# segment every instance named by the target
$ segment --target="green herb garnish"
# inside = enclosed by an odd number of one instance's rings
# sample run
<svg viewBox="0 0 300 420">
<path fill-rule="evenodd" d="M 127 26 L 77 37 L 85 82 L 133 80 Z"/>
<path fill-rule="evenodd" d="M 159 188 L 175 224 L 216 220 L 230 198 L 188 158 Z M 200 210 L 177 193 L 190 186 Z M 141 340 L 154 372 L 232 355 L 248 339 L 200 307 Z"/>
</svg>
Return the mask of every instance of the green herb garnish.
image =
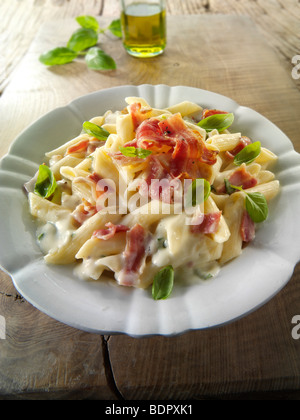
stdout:
<svg viewBox="0 0 300 420">
<path fill-rule="evenodd" d="M 161 270 L 155 275 L 152 287 L 152 296 L 154 300 L 158 300 L 167 299 L 170 295 L 173 289 L 174 283 L 174 270 L 172 266 L 167 266 Z"/>
<path fill-rule="evenodd" d="M 247 164 L 247 165 L 251 163 L 258 157 L 261 152 L 261 144 L 260 142 L 256 142 L 248 145 L 239 152 L 234 158 L 234 163 L 237 167 L 238 166 L 242 165 L 243 163 Z"/>
<path fill-rule="evenodd" d="M 112 57 L 108 55 L 102 50 L 97 47 L 94 47 L 90 49 L 86 55 L 85 60 L 87 65 L 89 69 L 94 70 L 113 70 L 117 67 L 115 62 Z"/>
<path fill-rule="evenodd" d="M 83 130 L 88 134 L 102 141 L 106 141 L 110 134 L 108 131 L 97 125 L 91 122 L 87 121 L 83 123 Z"/>
<path fill-rule="evenodd" d="M 263 222 L 267 219 L 269 211 L 268 206 L 266 199 L 264 195 L 258 192 L 254 192 L 256 193 L 245 193 L 247 194 L 246 199 L 246 209 L 248 213 L 251 218 L 255 223 L 259 223 Z"/>
<path fill-rule="evenodd" d="M 246 195 L 245 202 L 245 206 L 248 213 L 250 217 L 255 223 L 259 223 L 263 222 L 267 219 L 269 212 L 268 204 L 266 198 L 262 193 L 258 192 L 250 193 L 246 191 L 241 187 L 232 185 L 228 180 L 225 180 L 226 190 L 230 194 L 236 190 L 244 192 Z"/>
<path fill-rule="evenodd" d="M 98 33 L 100 31 L 100 27 L 99 23 L 95 17 L 87 15 L 82 15 L 84 16 L 80 16 L 76 17 L 76 20 L 78 23 L 82 28 L 91 29 Z"/>
<path fill-rule="evenodd" d="M 143 159 L 147 158 L 148 156 L 152 154 L 153 153 L 149 150 L 143 149 L 144 148 L 126 147 L 120 147 L 119 149 L 124 156 L 129 157 L 137 157 Z"/>
<path fill-rule="evenodd" d="M 79 29 L 73 33 L 67 45 L 67 47 L 73 51 L 78 52 L 84 51 L 85 50 L 96 45 L 98 41 L 98 34 L 92 29 L 81 28 Z"/>
<path fill-rule="evenodd" d="M 107 28 L 113 35 L 119 38 L 122 38 L 122 34 L 121 23 L 120 19 L 115 19 L 117 20 L 113 20 Z"/>
<path fill-rule="evenodd" d="M 95 17 L 87 15 L 83 15 L 85 16 L 80 16 L 76 18 L 76 20 L 82 28 L 91 29 L 98 33 L 98 34 L 103 33 L 104 33 L 108 30 L 115 36 L 121 38 L 122 36 L 121 22 L 120 19 L 113 20 L 109 25 L 108 27 L 102 29 L 99 24 L 98 20 Z"/>
<path fill-rule="evenodd" d="M 51 197 L 55 192 L 57 188 L 57 185 L 56 180 L 53 173 L 47 165 L 40 165 L 36 184 L 35 185 L 34 192 L 38 195 L 46 199 Z"/>
<path fill-rule="evenodd" d="M 77 53 L 65 47 L 59 47 L 42 54 L 39 58 L 40 62 L 45 65 L 49 66 L 66 64 L 72 62 L 78 55 Z"/>
<path fill-rule="evenodd" d="M 234 120 L 234 115 L 233 113 L 229 113 L 227 114 L 218 114 L 212 115 L 202 120 L 198 123 L 198 126 L 204 129 L 208 132 L 210 132 L 214 130 L 215 129 L 221 132 L 227 129 L 233 124 Z"/>
<path fill-rule="evenodd" d="M 80 16 L 75 19 L 81 27 L 72 34 L 68 42 L 66 47 L 61 47 L 55 48 L 43 54 L 39 57 L 39 61 L 43 64 L 48 66 L 61 65 L 73 62 L 77 58 L 84 55 L 86 63 L 89 69 L 94 70 L 112 70 L 116 69 L 116 64 L 114 60 L 101 49 L 96 46 L 99 40 L 99 35 L 109 31 L 115 36 L 120 38 L 122 37 L 121 24 L 121 19 L 113 20 L 108 27 L 102 29 L 99 24 L 96 18 L 89 16 Z"/>
</svg>

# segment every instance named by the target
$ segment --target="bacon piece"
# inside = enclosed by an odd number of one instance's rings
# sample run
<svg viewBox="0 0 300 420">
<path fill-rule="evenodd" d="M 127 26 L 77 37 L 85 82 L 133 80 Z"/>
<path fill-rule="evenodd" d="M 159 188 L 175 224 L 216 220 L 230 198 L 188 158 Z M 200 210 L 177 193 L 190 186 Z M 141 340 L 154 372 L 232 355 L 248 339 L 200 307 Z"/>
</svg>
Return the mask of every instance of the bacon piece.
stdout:
<svg viewBox="0 0 300 420">
<path fill-rule="evenodd" d="M 140 269 L 145 261 L 146 257 L 146 253 L 147 241 L 145 229 L 141 225 L 137 224 L 127 232 L 127 239 L 126 246 L 125 250 L 123 254 L 124 262 L 124 266 L 122 270 L 119 274 L 117 279 L 120 285 L 127 286 L 134 286 L 138 283 Z"/>
<path fill-rule="evenodd" d="M 251 175 L 246 169 L 244 165 L 243 165 L 233 172 L 233 173 L 229 178 L 229 183 L 234 186 L 238 186 L 243 188 L 244 189 L 252 188 L 252 187 L 256 186 L 258 182 L 256 178 Z M 225 194 L 227 192 L 226 189 L 225 183 L 221 185 L 223 186 L 217 188 L 217 193 L 221 194 Z"/>
<path fill-rule="evenodd" d="M 179 157 L 194 159 L 198 159 L 207 164 L 212 165 L 216 163 L 217 152 L 207 148 L 200 133 L 186 126 L 180 114 L 178 113 L 164 120 L 160 121 L 154 118 L 143 122 L 137 131 L 136 135 L 138 147 L 144 148 L 150 150 L 163 152 L 162 148 L 167 148 L 172 151 L 172 158 L 175 159 Z"/>
<path fill-rule="evenodd" d="M 147 171 L 147 175 L 145 179 L 145 181 L 147 188 L 143 188 L 143 184 L 141 187 L 139 191 L 142 196 L 147 196 L 150 191 L 150 197 L 153 199 L 157 199 L 160 197 L 155 197 L 151 195 L 151 181 L 153 180 L 157 180 L 159 181 L 168 177 L 168 172 L 164 166 L 163 165 L 159 157 L 157 156 L 151 156 L 149 160 L 149 165 Z"/>
<path fill-rule="evenodd" d="M 229 177 L 229 181 L 231 185 L 243 187 L 241 188 L 246 189 L 251 188 L 257 185 L 257 179 L 250 174 L 246 169 L 245 166 L 241 166 Z"/>
<path fill-rule="evenodd" d="M 91 181 L 95 184 L 95 195 L 96 199 L 97 199 L 102 196 L 103 193 L 104 195 L 104 191 L 100 191 L 97 189 L 97 185 L 100 180 L 102 180 L 102 177 L 100 176 L 95 172 L 94 172 L 90 175 L 89 175 L 87 179 Z"/>
<path fill-rule="evenodd" d="M 161 121 L 156 118 L 145 119 L 138 127 L 136 133 L 136 139 L 124 145 L 124 147 L 136 147 L 152 151 L 154 156 L 169 156 L 163 160 L 169 163 L 163 167 L 171 178 L 180 178 L 184 177 L 191 178 L 195 175 L 200 173 L 204 173 L 208 172 L 198 167 L 200 164 L 207 169 L 206 165 L 211 166 L 216 164 L 218 151 L 208 149 L 201 135 L 197 130 L 193 130 L 186 126 L 184 121 L 179 113 Z M 124 165 L 139 161 L 137 157 L 127 158 L 118 152 L 111 155 L 114 158 Z M 146 158 L 152 163 L 149 157 Z M 192 174 L 188 172 L 192 171 Z"/>
<path fill-rule="evenodd" d="M 88 200 L 83 199 L 83 203 L 77 206 L 72 215 L 74 219 L 77 223 L 81 225 L 88 219 L 93 216 L 97 213 L 97 208 L 87 201 Z"/>
<path fill-rule="evenodd" d="M 242 136 L 240 142 L 233 150 L 229 151 L 226 152 L 226 156 L 230 158 L 230 159 L 234 159 L 235 156 L 248 145 L 252 143 L 250 139 L 248 137 L 244 136 Z"/>
<path fill-rule="evenodd" d="M 89 140 L 83 140 L 81 141 L 75 145 L 74 146 L 70 146 L 67 150 L 67 154 L 71 154 L 76 153 L 86 152 L 89 145 Z"/>
<path fill-rule="evenodd" d="M 172 158 L 175 159 L 178 157 L 185 157 L 191 159 L 199 159 L 200 161 L 209 165 L 214 165 L 216 162 L 217 152 L 213 150 L 208 149 L 199 131 L 193 130 L 186 126 L 184 121 L 179 113 L 178 113 L 160 122 L 159 126 L 168 139 L 172 139 L 176 141 L 176 146 L 173 152 Z"/>
<path fill-rule="evenodd" d="M 217 232 L 219 225 L 222 213 L 221 211 L 219 212 L 203 214 L 204 217 L 201 217 L 201 223 L 197 225 L 192 225 L 191 228 L 191 232 L 194 233 L 213 234 Z"/>
<path fill-rule="evenodd" d="M 104 145 L 107 142 L 103 141 L 93 140 L 94 141 L 90 141 L 87 149 L 87 155 L 89 155 L 93 153 L 98 148 Z"/>
<path fill-rule="evenodd" d="M 178 190 L 181 186 L 181 181 L 177 178 L 171 176 L 168 167 L 170 167 L 171 156 L 165 155 L 155 156 L 155 155 L 150 158 L 146 177 L 141 183 L 139 187 L 139 194 L 145 197 L 148 196 L 153 200 L 160 200 L 165 203 L 172 204 L 174 203 L 175 190 Z"/>
<path fill-rule="evenodd" d="M 199 131 L 190 129 L 185 123 L 181 115 L 177 113 L 161 121 L 156 118 L 145 119 L 138 127 L 136 131 L 136 138 L 123 146 L 141 148 L 153 152 L 146 158 L 148 166 L 145 178 L 145 182 L 140 187 L 140 192 L 144 197 L 149 191 L 149 187 L 153 179 L 160 180 L 165 179 L 169 180 L 189 178 L 193 179 L 200 178 L 207 178 L 210 176 L 211 166 L 216 164 L 218 151 L 208 149 Z M 122 165 L 128 165 L 146 160 L 135 157 L 127 157 L 118 152 L 110 154 L 112 157 Z M 153 199 L 161 199 L 169 201 L 170 194 L 170 190 L 162 191 L 157 198 L 157 191 L 154 193 L 150 188 L 150 197 Z"/>
<path fill-rule="evenodd" d="M 222 111 L 215 109 L 204 109 L 203 111 L 202 118 L 204 119 L 209 117 L 213 115 L 221 114 L 225 114 L 229 113 L 226 111 Z"/>
<path fill-rule="evenodd" d="M 102 179 L 100 175 L 99 175 L 95 172 L 93 172 L 88 178 L 90 179 L 97 184 L 101 179 Z"/>
<path fill-rule="evenodd" d="M 170 150 L 174 148 L 176 144 L 176 140 L 167 136 L 159 120 L 154 118 L 152 118 L 143 122 L 138 128 L 136 133 L 136 137 L 137 147 L 156 152 L 160 152 L 162 153 Z"/>
<path fill-rule="evenodd" d="M 93 233 L 93 237 L 95 237 L 102 240 L 108 240 L 114 237 L 115 235 L 116 234 L 120 232 L 127 232 L 129 229 L 129 227 L 124 225 L 114 225 L 114 224 L 110 222 L 105 225 L 108 228 L 106 229 L 97 230 Z"/>
<path fill-rule="evenodd" d="M 94 152 L 97 148 L 104 145 L 105 143 L 104 141 L 92 140 L 93 141 L 87 140 L 83 140 L 76 144 L 77 145 L 70 146 L 67 150 L 66 154 L 82 153 L 86 153 L 89 155 Z"/>
<path fill-rule="evenodd" d="M 250 217 L 247 211 L 245 210 L 243 214 L 242 219 L 240 231 L 243 242 L 249 243 L 250 242 L 255 239 L 255 224 L 251 218 Z"/>
<path fill-rule="evenodd" d="M 149 115 L 152 110 L 151 108 L 146 108 L 142 110 L 142 106 L 141 103 L 134 103 L 129 106 L 129 112 L 132 118 L 134 130 L 136 130 L 142 122 L 146 119 L 150 117 L 150 115 Z"/>
<path fill-rule="evenodd" d="M 144 148 L 156 152 L 172 154 L 172 158 L 168 172 L 174 179 L 188 173 L 187 167 L 190 167 L 190 163 L 195 161 L 203 163 L 207 165 L 214 165 L 216 162 L 217 152 L 213 150 L 208 149 L 200 133 L 187 127 L 184 121 L 179 113 L 161 121 L 154 118 L 143 122 L 139 127 L 136 134 L 137 142 L 138 147 Z"/>
</svg>

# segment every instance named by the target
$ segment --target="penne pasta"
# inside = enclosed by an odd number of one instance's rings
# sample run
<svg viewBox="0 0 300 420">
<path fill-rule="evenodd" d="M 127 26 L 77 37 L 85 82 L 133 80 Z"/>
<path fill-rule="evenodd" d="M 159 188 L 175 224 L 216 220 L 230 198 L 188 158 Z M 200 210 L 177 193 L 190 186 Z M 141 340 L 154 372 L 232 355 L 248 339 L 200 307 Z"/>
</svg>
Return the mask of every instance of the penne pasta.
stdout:
<svg viewBox="0 0 300 420">
<path fill-rule="evenodd" d="M 85 279 L 98 280 L 114 276 L 117 284 L 147 289 L 160 275 L 162 270 L 173 270 L 176 278 L 185 276 L 202 279 L 215 275 L 223 266 L 241 254 L 246 243 L 253 242 L 258 225 L 266 219 L 268 212 L 268 203 L 276 197 L 280 190 L 280 185 L 270 167 L 278 159 L 274 153 L 263 147 L 259 147 L 241 133 L 230 133 L 230 127 L 220 125 L 204 129 L 205 124 L 196 124 L 207 115 L 221 114 L 217 120 L 222 121 L 222 111 L 204 109 L 198 104 L 185 101 L 166 108 L 152 108 L 145 98 L 127 97 L 123 110 L 113 112 L 109 110 L 102 116 L 96 116 L 83 126 L 87 131 L 46 154 L 47 165 L 41 165 L 39 172 L 33 180 L 35 185 L 28 197 L 30 214 L 38 220 L 37 235 L 46 264 L 73 264 L 75 275 Z"/>
<path fill-rule="evenodd" d="M 167 108 L 168 111 L 173 114 L 179 113 L 184 117 L 197 113 L 202 111 L 204 109 L 202 107 L 194 103 L 188 101 L 184 101 L 180 103 Z"/>
</svg>

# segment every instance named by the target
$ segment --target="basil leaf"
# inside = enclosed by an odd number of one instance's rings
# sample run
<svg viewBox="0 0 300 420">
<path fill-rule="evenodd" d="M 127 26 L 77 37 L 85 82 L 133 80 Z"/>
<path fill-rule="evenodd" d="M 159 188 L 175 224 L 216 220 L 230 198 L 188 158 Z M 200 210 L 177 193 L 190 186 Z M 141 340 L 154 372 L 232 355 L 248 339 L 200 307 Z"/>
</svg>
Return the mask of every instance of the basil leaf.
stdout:
<svg viewBox="0 0 300 420">
<path fill-rule="evenodd" d="M 152 297 L 156 300 L 167 299 L 170 295 L 173 289 L 174 283 L 174 270 L 172 266 L 167 266 L 161 270 L 155 275 L 152 287 Z"/>
<path fill-rule="evenodd" d="M 260 223 L 266 220 L 269 212 L 267 200 L 263 194 L 259 192 L 249 193 L 241 187 L 232 185 L 229 181 L 225 179 L 226 189 L 228 193 L 233 193 L 235 189 L 245 193 L 246 195 L 245 203 L 246 209 L 251 219 L 256 223 Z"/>
<path fill-rule="evenodd" d="M 120 38 L 122 38 L 121 20 L 119 19 L 115 20 L 113 20 L 107 29 L 114 35 Z"/>
<path fill-rule="evenodd" d="M 100 140 L 105 141 L 106 141 L 110 133 L 101 127 L 91 122 L 87 121 L 83 123 L 83 130 L 88 134 Z"/>
<path fill-rule="evenodd" d="M 76 57 L 77 59 L 77 53 L 68 48 L 64 47 L 58 47 L 43 54 L 39 57 L 39 61 L 43 64 L 49 66 L 66 64 L 72 62 Z"/>
<path fill-rule="evenodd" d="M 225 186 L 226 190 L 226 193 L 230 195 L 234 193 L 234 191 L 235 193 L 237 189 L 236 187 L 231 185 L 230 181 L 228 179 L 224 179 Z"/>
<path fill-rule="evenodd" d="M 103 51 L 96 47 L 92 47 L 88 52 L 85 57 L 86 63 L 89 69 L 94 70 L 115 70 L 117 66 L 113 58 L 108 55 Z"/>
<path fill-rule="evenodd" d="M 210 195 L 211 191 L 211 187 L 209 182 L 205 179 L 197 179 L 193 180 L 187 191 L 185 198 L 185 206 L 188 207 L 194 207 L 198 205 L 207 200 Z"/>
<path fill-rule="evenodd" d="M 254 192 L 256 193 L 247 193 L 246 200 L 246 209 L 251 219 L 256 223 L 260 223 L 266 220 L 267 219 L 269 210 L 268 209 L 268 205 L 266 199 L 264 195 L 258 192 Z"/>
<path fill-rule="evenodd" d="M 98 35 L 95 31 L 91 29 L 81 28 L 74 32 L 69 41 L 67 45 L 68 48 L 76 52 L 80 52 L 97 44 L 98 40 Z"/>
<path fill-rule="evenodd" d="M 53 173 L 47 165 L 40 165 L 37 179 L 34 190 L 35 193 L 44 198 L 48 198 L 53 195 L 57 187 L 56 179 L 55 178 Z"/>
<path fill-rule="evenodd" d="M 76 21 L 78 22 L 80 26 L 87 29 L 91 29 L 95 31 L 96 32 L 98 32 L 100 28 L 99 24 L 96 18 L 92 16 L 86 15 L 82 16 L 80 16 L 76 17 Z"/>
<path fill-rule="evenodd" d="M 261 144 L 258 140 L 257 142 L 250 144 L 243 149 L 235 156 L 234 161 L 235 166 L 239 166 L 244 163 L 246 164 L 250 164 L 251 163 L 258 157 L 261 152 Z"/>
<path fill-rule="evenodd" d="M 152 154 L 153 153 L 149 150 L 144 149 L 140 148 L 130 147 L 120 147 L 119 149 L 124 156 L 131 157 L 137 157 L 143 159 L 147 158 L 148 156 Z"/>
<path fill-rule="evenodd" d="M 224 131 L 232 125 L 234 121 L 234 115 L 233 113 L 229 113 L 227 114 L 218 114 L 212 115 L 202 120 L 198 123 L 198 126 L 204 129 L 208 132 L 212 131 L 212 130 L 216 129 L 220 132 Z"/>
<path fill-rule="evenodd" d="M 149 150 L 147 150 L 142 148 L 138 148 L 136 149 L 137 157 L 143 159 L 144 159 L 151 155 L 153 153 Z"/>
</svg>

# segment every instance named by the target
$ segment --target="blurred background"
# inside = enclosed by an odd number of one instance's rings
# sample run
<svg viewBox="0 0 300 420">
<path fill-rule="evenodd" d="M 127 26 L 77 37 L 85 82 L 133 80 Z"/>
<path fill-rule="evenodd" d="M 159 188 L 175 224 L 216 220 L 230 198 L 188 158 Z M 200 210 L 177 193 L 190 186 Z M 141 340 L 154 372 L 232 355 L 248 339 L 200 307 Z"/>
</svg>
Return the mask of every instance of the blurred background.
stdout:
<svg viewBox="0 0 300 420">
<path fill-rule="evenodd" d="M 1 47 L 0 60 L 0 95 L 9 82 L 11 73 L 22 59 L 43 23 L 52 20 L 76 17 L 81 15 L 104 16 L 118 17 L 120 12 L 119 0 L 0 0 L 0 43 Z M 245 15 L 251 17 L 261 31 L 263 36 L 276 51 L 287 71 L 292 71 L 292 59 L 295 55 L 300 54 L 300 9 L 298 0 L 167 0 L 167 13 L 171 15 L 192 14 L 228 14 Z M 300 88 L 300 80 L 294 79 L 296 85 Z"/>
</svg>

